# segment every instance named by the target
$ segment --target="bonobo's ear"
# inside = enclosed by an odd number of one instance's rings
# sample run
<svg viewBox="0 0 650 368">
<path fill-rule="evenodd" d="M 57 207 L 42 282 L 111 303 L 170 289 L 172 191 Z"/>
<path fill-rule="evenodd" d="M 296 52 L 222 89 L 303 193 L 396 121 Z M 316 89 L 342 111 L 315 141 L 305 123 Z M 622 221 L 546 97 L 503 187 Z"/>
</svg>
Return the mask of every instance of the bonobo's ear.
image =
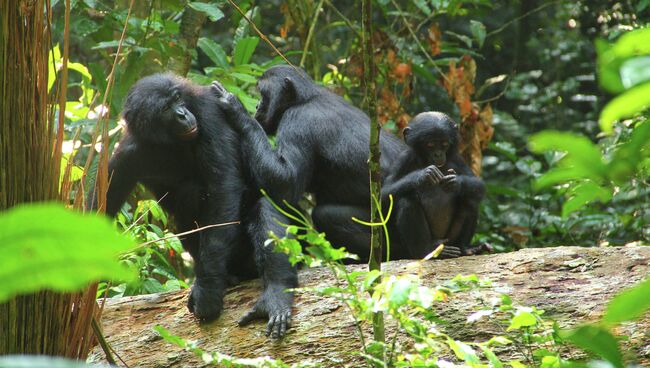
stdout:
<svg viewBox="0 0 650 368">
<path fill-rule="evenodd" d="M 288 94 L 292 96 L 296 96 L 296 87 L 294 81 L 289 77 L 284 77 L 283 82 L 283 87 Z"/>
<path fill-rule="evenodd" d="M 402 133 L 404 137 L 405 139 L 406 137 L 411 130 L 411 128 L 407 126 L 403 129 Z"/>
</svg>

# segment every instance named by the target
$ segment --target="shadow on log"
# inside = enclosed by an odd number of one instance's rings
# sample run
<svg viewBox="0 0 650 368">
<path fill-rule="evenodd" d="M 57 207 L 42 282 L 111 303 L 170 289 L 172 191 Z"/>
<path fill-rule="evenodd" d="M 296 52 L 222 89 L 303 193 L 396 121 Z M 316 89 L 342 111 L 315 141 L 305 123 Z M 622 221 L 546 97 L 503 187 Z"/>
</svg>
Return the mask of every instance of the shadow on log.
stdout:
<svg viewBox="0 0 650 368">
<path fill-rule="evenodd" d="M 199 324 L 186 309 L 187 290 L 169 293 L 109 299 L 104 310 L 102 324 L 107 340 L 129 367 L 201 367 L 202 362 L 191 354 L 162 340 L 152 328 L 158 324 L 184 339 L 197 341 L 199 347 L 208 352 L 215 351 L 243 358 L 269 356 L 291 363 L 307 360 L 315 361 L 326 367 L 359 366 L 362 361 L 357 353 L 360 347 L 353 321 L 347 308 L 337 301 L 307 293 L 297 294 L 294 312 L 293 327 L 282 341 L 274 341 L 264 336 L 265 324 L 261 321 L 246 327 L 238 327 L 236 321 L 252 307 L 260 292 L 260 284 L 255 280 L 231 288 L 226 296 L 224 312 L 218 320 L 209 324 Z M 563 327 L 596 320 L 601 314 L 607 302 L 615 293 L 643 279 L 650 274 L 650 247 L 601 248 L 560 247 L 552 248 L 527 249 L 511 253 L 467 257 L 427 262 L 417 270 L 425 285 L 434 285 L 459 275 L 477 274 L 479 278 L 492 280 L 495 288 L 485 290 L 484 300 L 505 291 L 515 303 L 545 310 L 545 318 L 556 320 Z M 502 333 L 494 323 L 468 323 L 465 318 L 479 308 L 479 300 L 470 293 L 457 293 L 448 302 L 435 304 L 442 318 L 450 322 L 445 331 L 460 341 L 483 341 L 487 337 Z M 626 354 L 637 357 L 640 366 L 650 366 L 650 317 L 624 324 L 616 332 L 629 338 L 621 343 Z M 332 285 L 333 279 L 328 269 L 304 269 L 299 274 L 301 286 L 312 287 Z M 390 273 L 413 273 L 412 261 L 395 261 L 383 266 Z M 513 347 L 505 346 L 498 356 L 503 359 L 520 357 Z M 104 354 L 97 346 L 88 360 L 103 363 Z"/>
</svg>

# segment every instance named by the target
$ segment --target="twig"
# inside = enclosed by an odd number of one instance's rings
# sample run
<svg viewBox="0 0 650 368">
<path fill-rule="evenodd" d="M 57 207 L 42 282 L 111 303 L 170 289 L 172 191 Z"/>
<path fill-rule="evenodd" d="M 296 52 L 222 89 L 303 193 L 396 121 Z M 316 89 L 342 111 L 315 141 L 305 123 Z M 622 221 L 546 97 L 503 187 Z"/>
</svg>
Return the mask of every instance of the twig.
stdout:
<svg viewBox="0 0 650 368">
<path fill-rule="evenodd" d="M 551 5 L 553 5 L 561 1 L 562 0 L 556 0 L 546 3 L 545 3 L 534 9 L 526 13 L 512 19 L 504 24 L 500 27 L 486 34 L 485 38 L 489 37 L 502 31 L 506 28 L 513 23 L 530 15 L 547 7 Z"/>
<path fill-rule="evenodd" d="M 265 41 L 288 65 L 292 66 L 295 70 L 299 72 L 299 68 L 292 64 L 280 50 L 269 40 L 267 36 L 262 33 L 255 24 L 236 3 L 232 0 L 227 0 L 244 18 L 251 26 L 261 39 Z M 303 75 L 300 72 L 299 75 Z"/>
<path fill-rule="evenodd" d="M 145 247 L 150 244 L 169 239 L 182 236 L 187 235 L 205 230 L 210 228 L 227 226 L 232 225 L 240 224 L 240 221 L 232 221 L 234 222 L 229 222 L 218 224 L 207 225 L 199 228 L 184 232 L 180 233 L 149 241 L 140 244 L 136 247 L 130 250 L 129 252 L 136 251 Z"/>
<path fill-rule="evenodd" d="M 137 218 L 128 228 L 124 230 L 122 234 L 125 234 L 133 228 L 144 216 L 150 212 L 151 208 L 150 206 L 149 206 L 146 211 Z M 160 203 L 169 193 L 170 192 L 166 192 L 161 198 L 156 201 L 157 204 L 161 204 Z"/>
<path fill-rule="evenodd" d="M 323 5 L 324 0 L 320 0 L 316 7 L 314 15 L 313 20 L 308 31 L 307 37 L 305 43 L 303 51 L 299 65 L 301 68 L 304 67 L 304 63 L 306 59 L 307 51 L 312 38 L 315 26 L 318 21 L 318 17 Z"/>
<path fill-rule="evenodd" d="M 325 2 L 328 6 L 332 8 L 332 9 L 348 26 L 357 36 L 359 38 L 361 38 L 361 35 L 357 27 L 343 14 L 332 4 L 330 0 L 325 0 Z"/>
<path fill-rule="evenodd" d="M 475 101 L 474 102 L 478 104 L 481 104 L 493 101 L 498 99 L 504 95 L 508 88 L 511 80 L 511 78 L 508 78 L 506 82 L 506 84 L 503 90 L 496 95 L 494 96 L 483 100 Z"/>
</svg>

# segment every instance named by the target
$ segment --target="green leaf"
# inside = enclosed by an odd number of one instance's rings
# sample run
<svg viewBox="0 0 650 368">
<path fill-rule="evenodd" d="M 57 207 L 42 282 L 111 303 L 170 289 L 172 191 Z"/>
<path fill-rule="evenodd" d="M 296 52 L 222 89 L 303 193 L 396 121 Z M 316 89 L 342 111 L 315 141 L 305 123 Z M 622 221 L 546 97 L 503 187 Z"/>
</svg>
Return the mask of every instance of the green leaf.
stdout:
<svg viewBox="0 0 650 368">
<path fill-rule="evenodd" d="M 522 327 L 526 327 L 533 326 L 537 324 L 537 320 L 533 314 L 527 311 L 519 310 L 512 319 L 510 325 L 506 330 L 519 329 Z"/>
<path fill-rule="evenodd" d="M 605 322 L 612 323 L 617 323 L 632 320 L 637 318 L 644 314 L 650 307 L 650 277 L 644 281 L 620 293 L 609 302 L 603 319 Z"/>
<path fill-rule="evenodd" d="M 259 42 L 259 37 L 244 37 L 239 40 L 236 45 L 234 50 L 233 59 L 234 66 L 238 66 L 243 64 L 247 64 L 250 60 Z"/>
<path fill-rule="evenodd" d="M 620 68 L 627 59 L 650 54 L 650 28 L 643 28 L 623 34 L 612 46 L 603 40 L 597 40 L 596 47 L 598 54 L 598 75 L 601 86 L 612 93 L 619 93 L 626 90 L 620 75 Z"/>
<path fill-rule="evenodd" d="M 607 202 L 612 199 L 612 194 L 611 190 L 599 185 L 592 181 L 587 180 L 576 185 L 570 188 L 570 198 L 563 204 L 562 211 L 562 217 L 566 218 L 570 213 L 574 212 L 587 204 L 597 200 L 603 203 Z"/>
<path fill-rule="evenodd" d="M 399 278 L 393 285 L 391 289 L 389 298 L 389 302 L 393 308 L 397 308 L 401 306 L 408 301 L 409 295 L 413 286 L 410 280 L 403 278 Z"/>
<path fill-rule="evenodd" d="M 494 353 L 491 349 L 486 346 L 482 345 L 479 346 L 490 363 L 490 366 L 496 368 L 502 368 L 503 364 Z"/>
<path fill-rule="evenodd" d="M 226 54 L 222 47 L 217 43 L 210 39 L 203 37 L 201 37 L 198 41 L 197 45 L 210 59 L 215 65 L 224 68 L 228 68 L 229 66 Z"/>
<path fill-rule="evenodd" d="M 626 60 L 620 67 L 621 82 L 626 89 L 628 89 L 643 82 L 650 80 L 650 56 L 645 56 L 641 57 L 638 57 Z"/>
<path fill-rule="evenodd" d="M 623 118 L 631 117 L 638 113 L 639 113 L 650 107 L 650 82 L 646 82 L 634 87 L 622 94 L 616 97 L 605 106 L 601 112 L 599 121 L 601 129 L 606 133 L 610 133 L 614 122 Z"/>
<path fill-rule="evenodd" d="M 18 206 L 0 215 L 0 251 L 3 255 L 0 259 L 0 303 L 18 294 L 28 293 L 43 289 L 67 292 L 80 290 L 91 282 L 106 278 L 129 280 L 134 279 L 134 274 L 119 263 L 117 255 L 134 247 L 132 241 L 116 232 L 109 220 L 103 216 L 89 215 L 85 216 L 65 209 L 59 204 L 50 203 Z"/>
<path fill-rule="evenodd" d="M 568 331 L 564 331 L 560 334 L 564 339 L 583 349 L 599 356 L 618 368 L 624 367 L 621 353 L 616 339 L 608 330 L 602 327 L 594 325 L 585 325 L 576 329 Z"/>
<path fill-rule="evenodd" d="M 197 11 L 205 13 L 212 22 L 215 22 L 224 17 L 223 12 L 219 9 L 218 4 L 213 3 L 193 2 L 189 2 L 188 6 Z"/>
<path fill-rule="evenodd" d="M 480 49 L 483 45 L 486 37 L 486 30 L 485 26 L 481 22 L 473 20 L 470 20 L 470 29 L 474 38 L 476 39 L 479 47 Z"/>
</svg>

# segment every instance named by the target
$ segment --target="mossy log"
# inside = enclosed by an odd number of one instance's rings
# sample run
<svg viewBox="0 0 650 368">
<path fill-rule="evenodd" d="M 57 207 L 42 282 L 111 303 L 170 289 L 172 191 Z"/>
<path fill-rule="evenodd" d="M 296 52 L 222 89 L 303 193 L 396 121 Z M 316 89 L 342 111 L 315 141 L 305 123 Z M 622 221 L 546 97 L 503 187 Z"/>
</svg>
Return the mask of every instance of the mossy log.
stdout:
<svg viewBox="0 0 650 368">
<path fill-rule="evenodd" d="M 355 325 L 347 308 L 338 301 L 308 293 L 301 293 L 296 298 L 293 327 L 281 341 L 275 341 L 264 336 L 265 325 L 263 321 L 239 328 L 236 321 L 252 307 L 260 292 L 259 281 L 253 280 L 231 288 L 226 296 L 224 312 L 218 320 L 208 324 L 199 324 L 186 308 L 187 290 L 177 292 L 111 299 L 107 301 L 101 321 L 107 341 L 129 367 L 195 367 L 203 365 L 199 358 L 162 340 L 152 328 L 158 324 L 186 340 L 195 340 L 203 350 L 219 352 L 243 358 L 269 356 L 291 363 L 307 360 L 319 362 L 325 367 L 362 366 L 358 353 L 360 346 Z M 475 274 L 494 283 L 495 288 L 486 290 L 483 299 L 469 293 L 456 293 L 448 302 L 435 304 L 440 314 L 449 323 L 444 330 L 460 341 L 480 341 L 503 332 L 493 323 L 467 323 L 467 317 L 479 308 L 480 299 L 485 300 L 503 290 L 518 304 L 537 307 L 546 311 L 544 317 L 558 321 L 561 327 L 597 320 L 612 296 L 621 290 L 642 280 L 650 274 L 650 247 L 589 248 L 570 247 L 519 250 L 512 253 L 484 255 L 426 262 L 417 270 L 425 285 L 435 285 L 459 274 Z M 646 316 L 636 322 L 623 324 L 615 332 L 628 337 L 620 342 L 626 354 L 642 366 L 650 366 L 650 317 Z M 302 286 L 315 287 L 334 283 L 331 273 L 322 268 L 300 270 L 299 280 Z M 399 274 L 413 272 L 412 261 L 395 261 L 383 265 L 388 272 Z M 497 352 L 502 359 L 518 358 L 519 351 L 507 346 Z M 104 353 L 96 346 L 90 357 L 90 362 L 104 362 Z"/>
</svg>

